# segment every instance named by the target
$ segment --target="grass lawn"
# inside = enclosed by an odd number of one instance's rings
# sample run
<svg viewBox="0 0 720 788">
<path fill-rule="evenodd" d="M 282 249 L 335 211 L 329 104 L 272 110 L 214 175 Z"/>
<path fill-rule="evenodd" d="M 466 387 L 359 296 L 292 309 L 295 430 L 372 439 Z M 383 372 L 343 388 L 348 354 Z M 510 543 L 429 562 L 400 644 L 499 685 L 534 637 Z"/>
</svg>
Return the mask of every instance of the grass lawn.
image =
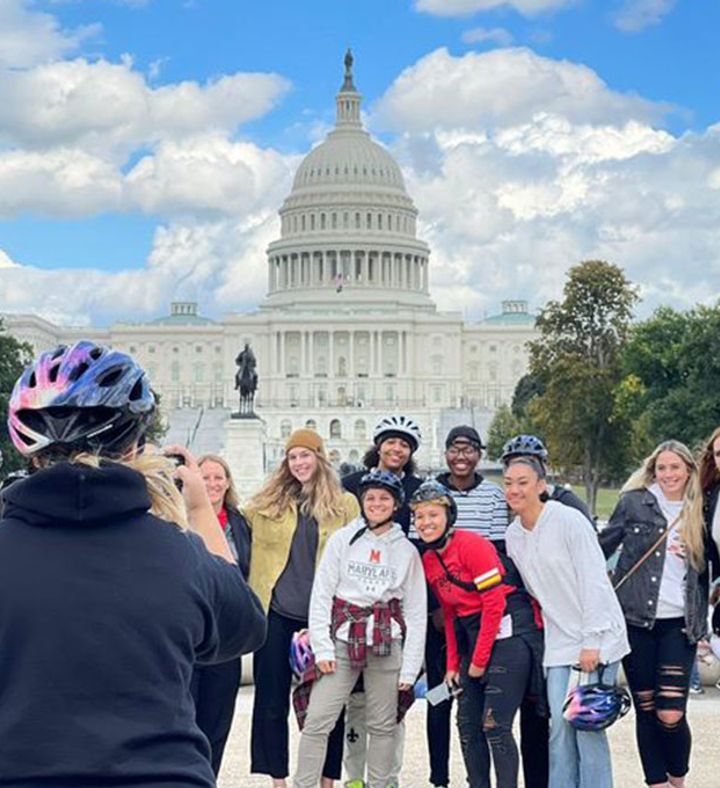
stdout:
<svg viewBox="0 0 720 788">
<path fill-rule="evenodd" d="M 598 490 L 597 503 L 597 514 L 600 519 L 607 520 L 612 512 L 617 502 L 619 493 L 619 489 L 615 488 L 601 488 Z M 584 486 L 573 485 L 572 489 L 578 496 L 584 500 L 586 499 Z"/>
</svg>

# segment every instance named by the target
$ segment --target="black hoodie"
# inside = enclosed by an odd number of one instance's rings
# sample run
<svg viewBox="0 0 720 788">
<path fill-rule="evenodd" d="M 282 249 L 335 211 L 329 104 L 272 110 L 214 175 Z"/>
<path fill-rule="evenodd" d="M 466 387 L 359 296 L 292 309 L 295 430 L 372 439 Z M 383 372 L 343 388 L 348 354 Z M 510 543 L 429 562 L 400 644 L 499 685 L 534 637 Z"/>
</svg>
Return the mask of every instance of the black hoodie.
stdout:
<svg viewBox="0 0 720 788">
<path fill-rule="evenodd" d="M 150 502 L 142 475 L 115 463 L 95 469 L 80 465 L 61 464 L 36 473 L 5 490 L 5 510 L 0 525 L 0 786 L 16 788 L 98 788 L 106 786 L 145 788 L 209 788 L 216 785 L 209 760 L 209 745 L 196 725 L 190 683 L 194 662 L 226 661 L 260 647 L 266 631 L 261 605 L 246 585 L 237 567 L 209 553 L 198 536 L 148 514 Z"/>
</svg>

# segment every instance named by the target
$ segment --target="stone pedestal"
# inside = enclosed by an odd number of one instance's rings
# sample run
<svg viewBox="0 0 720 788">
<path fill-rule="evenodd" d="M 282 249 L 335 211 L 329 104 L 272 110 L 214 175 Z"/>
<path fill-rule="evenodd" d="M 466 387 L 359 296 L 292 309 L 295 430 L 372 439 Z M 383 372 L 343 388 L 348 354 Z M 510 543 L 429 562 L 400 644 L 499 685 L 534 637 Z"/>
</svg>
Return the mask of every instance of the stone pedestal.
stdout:
<svg viewBox="0 0 720 788">
<path fill-rule="evenodd" d="M 267 424 L 258 417 L 247 418 L 234 416 L 225 423 L 224 457 L 229 464 L 235 485 L 242 501 L 246 500 L 259 489 L 266 476 L 266 458 Z"/>
</svg>

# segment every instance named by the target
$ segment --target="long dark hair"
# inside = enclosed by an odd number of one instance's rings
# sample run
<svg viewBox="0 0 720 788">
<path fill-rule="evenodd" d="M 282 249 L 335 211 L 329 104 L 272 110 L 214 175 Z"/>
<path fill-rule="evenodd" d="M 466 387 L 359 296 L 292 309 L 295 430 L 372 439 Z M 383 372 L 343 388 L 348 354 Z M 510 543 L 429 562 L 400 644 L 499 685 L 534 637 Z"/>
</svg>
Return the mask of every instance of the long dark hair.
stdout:
<svg viewBox="0 0 720 788">
<path fill-rule="evenodd" d="M 363 458 L 363 464 L 368 471 L 379 466 L 379 448 L 373 445 L 368 449 Z M 417 467 L 412 455 L 411 455 L 402 470 L 405 475 L 411 476 L 415 474 Z"/>
</svg>

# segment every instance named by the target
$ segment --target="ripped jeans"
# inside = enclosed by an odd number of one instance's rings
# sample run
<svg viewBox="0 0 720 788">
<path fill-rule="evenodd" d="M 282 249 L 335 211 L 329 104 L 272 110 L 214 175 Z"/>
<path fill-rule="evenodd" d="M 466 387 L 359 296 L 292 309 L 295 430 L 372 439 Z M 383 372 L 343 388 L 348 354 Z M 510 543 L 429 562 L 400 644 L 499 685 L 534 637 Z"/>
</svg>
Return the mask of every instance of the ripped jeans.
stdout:
<svg viewBox="0 0 720 788">
<path fill-rule="evenodd" d="M 518 749 L 512 731 L 513 721 L 526 694 L 529 681 L 532 659 L 530 648 L 520 636 L 495 641 L 485 676 L 477 680 L 468 677 L 469 656 L 465 655 L 462 660 L 461 677 L 462 694 L 458 697 L 457 723 L 469 788 L 490 788 L 490 751 L 495 772 L 497 788 L 517 788 L 519 763 Z"/>
<path fill-rule="evenodd" d="M 683 618 L 657 619 L 651 630 L 630 625 L 627 630 L 632 652 L 624 658 L 623 663 L 636 710 L 636 736 L 646 783 L 651 784 L 667 782 L 669 776 L 682 777 L 688 772 L 691 746 L 691 735 L 686 714 L 691 668 L 695 658 L 696 646 L 689 643 L 684 630 L 685 624 Z"/>
</svg>

